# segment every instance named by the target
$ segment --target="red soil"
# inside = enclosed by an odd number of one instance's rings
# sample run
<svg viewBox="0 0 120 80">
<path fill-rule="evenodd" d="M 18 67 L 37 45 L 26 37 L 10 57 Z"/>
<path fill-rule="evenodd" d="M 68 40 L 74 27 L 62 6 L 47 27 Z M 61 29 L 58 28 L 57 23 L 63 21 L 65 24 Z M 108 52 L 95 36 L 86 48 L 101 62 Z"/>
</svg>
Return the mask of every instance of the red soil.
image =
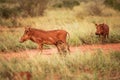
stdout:
<svg viewBox="0 0 120 80">
<path fill-rule="evenodd" d="M 91 52 L 95 51 L 99 49 L 105 51 L 105 52 L 114 51 L 120 51 L 120 43 L 117 43 L 113 44 L 103 44 L 89 45 L 83 45 L 74 47 L 70 47 L 71 53 L 74 53 L 75 51 L 86 52 Z M 0 57 L 4 57 L 5 59 L 18 58 L 30 58 L 28 57 L 36 55 L 40 53 L 38 50 L 24 50 L 26 51 L 16 52 L 4 53 L 0 53 Z M 50 55 L 56 53 L 57 53 L 57 49 L 56 48 L 53 48 L 49 49 L 44 49 L 42 55 Z"/>
</svg>

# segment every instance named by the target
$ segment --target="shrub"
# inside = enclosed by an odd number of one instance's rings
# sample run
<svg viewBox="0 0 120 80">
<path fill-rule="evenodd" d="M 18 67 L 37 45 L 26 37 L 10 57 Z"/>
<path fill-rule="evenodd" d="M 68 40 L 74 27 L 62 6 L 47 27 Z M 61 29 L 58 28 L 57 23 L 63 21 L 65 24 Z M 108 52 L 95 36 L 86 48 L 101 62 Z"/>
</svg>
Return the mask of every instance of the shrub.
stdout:
<svg viewBox="0 0 120 80">
<path fill-rule="evenodd" d="M 7 18 L 15 17 L 18 16 L 16 17 L 20 16 L 24 17 L 33 16 L 31 17 L 36 16 L 40 16 L 44 14 L 44 11 L 47 7 L 48 0 L 43 0 L 45 1 L 41 0 L 22 0 L 18 1 L 14 0 L 6 0 L 4 1 L 0 1 L 0 17 Z"/>
<path fill-rule="evenodd" d="M 102 11 L 105 7 L 102 1 L 94 2 L 96 1 L 90 1 L 88 2 L 81 2 L 79 6 L 74 7 L 74 8 L 76 15 L 80 15 L 87 16 L 85 15 L 89 16 L 87 15 L 97 16 L 101 16 L 102 15 Z"/>
<path fill-rule="evenodd" d="M 16 16 L 20 16 L 18 15 L 22 12 L 21 11 L 18 7 L 14 8 L 13 8 L 4 7 L 0 8 L 0 16 L 4 18 L 8 18 Z M 19 10 L 18 11 L 18 9 L 19 9 Z"/>
<path fill-rule="evenodd" d="M 61 8 L 67 8 L 71 9 L 75 6 L 79 5 L 80 4 L 79 1 L 75 0 L 64 0 L 58 3 L 56 3 L 52 6 L 54 7 Z"/>
<path fill-rule="evenodd" d="M 32 16 L 38 16 L 43 15 L 44 11 L 47 7 L 48 0 L 43 0 L 45 1 L 41 0 L 22 0 L 18 1 L 19 4 L 24 13 L 24 15 L 29 16 L 27 15 Z"/>
<path fill-rule="evenodd" d="M 118 0 L 105 0 L 104 4 L 105 2 L 105 4 L 110 6 L 120 11 L 120 1 Z"/>
</svg>

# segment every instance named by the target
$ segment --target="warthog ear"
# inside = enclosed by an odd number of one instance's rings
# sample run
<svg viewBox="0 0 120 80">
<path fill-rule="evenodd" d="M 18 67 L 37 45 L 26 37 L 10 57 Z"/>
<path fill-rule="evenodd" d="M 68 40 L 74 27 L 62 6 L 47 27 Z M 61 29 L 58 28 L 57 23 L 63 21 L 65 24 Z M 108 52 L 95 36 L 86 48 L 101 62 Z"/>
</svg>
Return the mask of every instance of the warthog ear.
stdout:
<svg viewBox="0 0 120 80">
<path fill-rule="evenodd" d="M 96 27 L 97 25 L 98 27 L 98 24 L 94 23 Z"/>
<path fill-rule="evenodd" d="M 97 29 L 98 25 L 98 24 L 94 23 Z"/>
<path fill-rule="evenodd" d="M 25 27 L 25 29 L 26 30 L 30 31 L 32 29 L 30 28 L 32 27 L 29 26 Z"/>
</svg>

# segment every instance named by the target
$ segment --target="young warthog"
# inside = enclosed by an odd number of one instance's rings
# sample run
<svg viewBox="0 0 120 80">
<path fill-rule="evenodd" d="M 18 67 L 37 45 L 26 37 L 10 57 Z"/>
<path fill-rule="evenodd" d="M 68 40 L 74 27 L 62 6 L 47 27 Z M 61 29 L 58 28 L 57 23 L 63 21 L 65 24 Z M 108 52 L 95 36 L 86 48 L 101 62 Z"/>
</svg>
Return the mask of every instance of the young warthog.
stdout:
<svg viewBox="0 0 120 80">
<path fill-rule="evenodd" d="M 96 31 L 95 33 L 97 36 L 98 34 L 100 38 L 100 35 L 102 37 L 102 41 L 109 37 L 109 26 L 108 25 L 103 23 L 104 24 L 95 24 L 96 28 Z"/>
<path fill-rule="evenodd" d="M 27 29 L 26 27 L 23 35 L 20 40 L 21 43 L 27 40 L 30 40 L 38 44 L 40 46 L 38 47 L 41 51 L 42 53 L 43 48 L 43 44 L 46 44 L 55 45 L 57 48 L 59 52 L 59 48 L 57 44 L 55 44 L 59 41 L 63 41 L 62 42 L 67 45 L 68 48 L 67 48 L 69 51 L 69 46 L 66 41 L 67 35 L 69 33 L 64 30 L 54 30 L 46 31 L 38 29 L 27 27 Z"/>
</svg>

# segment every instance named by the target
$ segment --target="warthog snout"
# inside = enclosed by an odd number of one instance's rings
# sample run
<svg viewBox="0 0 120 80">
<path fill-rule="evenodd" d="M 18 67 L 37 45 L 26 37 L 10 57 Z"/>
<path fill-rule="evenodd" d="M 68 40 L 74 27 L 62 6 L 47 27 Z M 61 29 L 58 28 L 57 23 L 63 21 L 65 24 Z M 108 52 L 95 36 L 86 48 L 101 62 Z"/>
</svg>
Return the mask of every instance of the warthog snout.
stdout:
<svg viewBox="0 0 120 80">
<path fill-rule="evenodd" d="M 18 41 L 21 43 L 23 43 L 23 41 L 21 40 Z"/>
</svg>

